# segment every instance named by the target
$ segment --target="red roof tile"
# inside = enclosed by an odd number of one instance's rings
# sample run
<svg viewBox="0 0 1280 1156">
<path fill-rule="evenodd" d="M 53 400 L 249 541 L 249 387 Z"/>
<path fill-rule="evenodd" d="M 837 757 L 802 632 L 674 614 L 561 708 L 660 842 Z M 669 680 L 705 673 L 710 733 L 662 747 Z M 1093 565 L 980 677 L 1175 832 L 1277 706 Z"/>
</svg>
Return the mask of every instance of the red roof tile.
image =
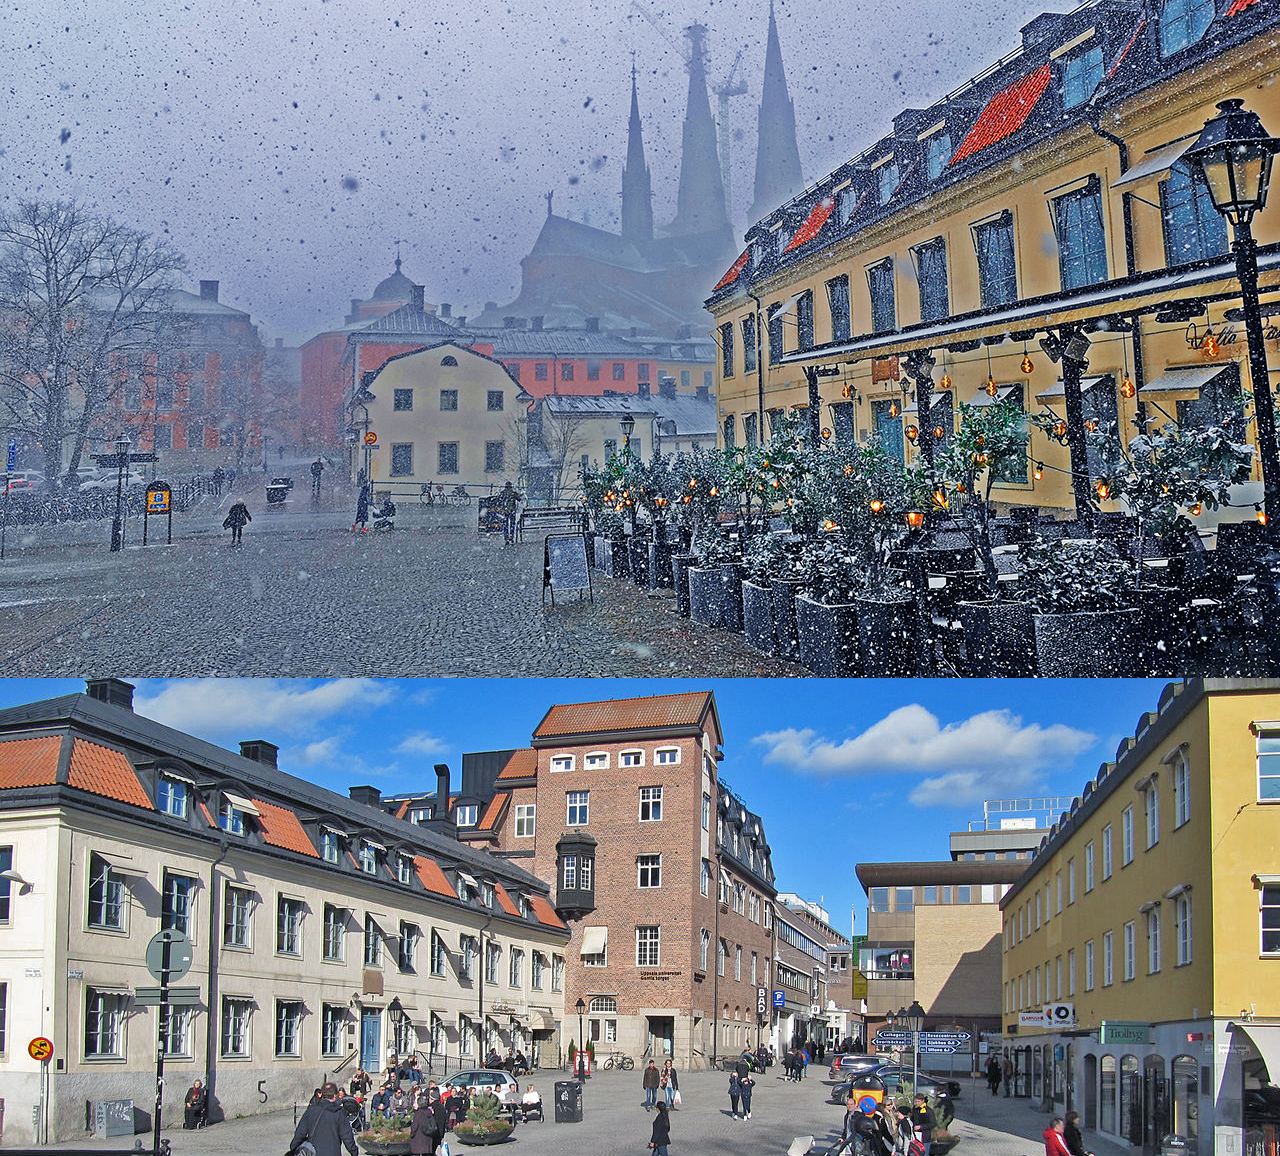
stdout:
<svg viewBox="0 0 1280 1156">
<path fill-rule="evenodd" d="M 1224 14 L 1227 17 L 1233 16 L 1243 11 L 1258 1 L 1256 0 L 1233 0 L 1233 2 Z"/>
<path fill-rule="evenodd" d="M 749 249 L 744 251 L 713 288 L 714 292 L 733 283 L 745 267 L 749 258 Z"/>
<path fill-rule="evenodd" d="M 57 735 L 0 742 L 0 789 L 10 789 L 55 784 L 62 740 Z"/>
<path fill-rule="evenodd" d="M 510 797 L 509 793 L 502 792 L 495 795 L 486 808 L 485 812 L 477 826 L 478 831 L 491 831 L 495 829 L 503 814 Z"/>
<path fill-rule="evenodd" d="M 575 704 L 560 704 L 552 707 L 534 732 L 535 739 L 607 731 L 642 729 L 658 726 L 693 726 L 699 723 L 710 701 L 710 691 Z"/>
<path fill-rule="evenodd" d="M 515 751 L 497 777 L 499 781 L 503 780 L 536 776 L 537 768 L 537 752 L 530 747 Z"/>
<path fill-rule="evenodd" d="M 73 742 L 68 781 L 70 786 L 147 809 L 155 809 L 143 789 L 132 766 L 121 752 L 76 737 Z"/>
<path fill-rule="evenodd" d="M 835 197 L 826 197 L 813 206 L 805 220 L 787 245 L 783 251 L 788 252 L 801 246 L 814 238 L 820 231 L 830 216 L 835 206 Z"/>
<path fill-rule="evenodd" d="M 410 805 L 410 800 L 406 799 L 400 804 L 394 816 L 399 819 L 404 819 Z"/>
<path fill-rule="evenodd" d="M 456 899 L 456 893 L 449 883 L 441 868 L 432 858 L 418 854 L 415 858 L 415 865 L 419 878 L 427 890 Z"/>
<path fill-rule="evenodd" d="M 495 882 L 495 892 L 500 905 L 506 913 L 512 916 L 519 917 L 520 913 L 518 909 L 501 883 Z"/>
<path fill-rule="evenodd" d="M 202 801 L 198 801 L 198 808 L 211 828 L 217 828 L 218 825 L 207 805 Z"/>
<path fill-rule="evenodd" d="M 1139 19 L 1131 36 L 1124 48 L 1117 57 L 1111 68 L 1106 74 L 1106 78 L 1110 79 L 1117 71 L 1130 50 L 1136 42 L 1146 23 L 1146 17 L 1144 16 Z M 1246 0 L 1247 4 L 1253 0 Z"/>
<path fill-rule="evenodd" d="M 566 924 L 562 921 L 546 899 L 538 895 L 532 895 L 530 899 L 530 905 L 538 920 L 545 925 L 558 928 L 565 928 Z"/>
<path fill-rule="evenodd" d="M 993 96 L 959 146 L 948 164 L 954 165 L 986 147 L 1007 137 L 1021 128 L 1050 83 L 1052 76 L 1051 64 L 1047 63 Z"/>
<path fill-rule="evenodd" d="M 319 857 L 296 815 L 292 810 L 255 798 L 253 803 L 259 809 L 264 841 L 271 845 L 313 857 Z"/>
</svg>

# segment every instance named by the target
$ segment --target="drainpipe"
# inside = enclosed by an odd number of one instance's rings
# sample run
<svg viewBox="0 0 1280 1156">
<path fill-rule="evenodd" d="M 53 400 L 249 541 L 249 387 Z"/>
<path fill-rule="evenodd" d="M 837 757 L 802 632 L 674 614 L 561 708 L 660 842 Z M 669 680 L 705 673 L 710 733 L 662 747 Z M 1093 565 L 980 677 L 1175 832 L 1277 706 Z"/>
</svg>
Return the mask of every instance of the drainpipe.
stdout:
<svg viewBox="0 0 1280 1156">
<path fill-rule="evenodd" d="M 225 832 L 219 831 L 219 854 L 209 868 L 208 969 L 208 1013 L 206 1019 L 206 1048 L 205 1081 L 206 1103 L 211 1106 L 214 1101 L 217 1073 L 216 1063 L 220 1024 L 218 1013 L 219 999 L 218 992 L 218 941 L 219 911 L 217 882 L 218 868 L 225 860 L 229 852 L 229 840 Z"/>
<path fill-rule="evenodd" d="M 763 320 L 762 305 L 760 299 L 748 289 L 748 295 L 756 305 L 754 332 L 755 353 L 757 372 L 758 398 L 758 444 L 763 446 L 766 440 L 762 340 L 761 328 Z"/>
</svg>

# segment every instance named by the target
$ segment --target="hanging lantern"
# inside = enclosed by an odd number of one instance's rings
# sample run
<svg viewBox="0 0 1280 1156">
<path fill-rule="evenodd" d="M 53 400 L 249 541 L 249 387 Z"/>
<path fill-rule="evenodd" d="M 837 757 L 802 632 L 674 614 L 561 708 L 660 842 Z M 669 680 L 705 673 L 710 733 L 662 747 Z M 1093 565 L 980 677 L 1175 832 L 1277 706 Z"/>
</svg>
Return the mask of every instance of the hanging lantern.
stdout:
<svg viewBox="0 0 1280 1156">
<path fill-rule="evenodd" d="M 994 398 L 997 396 L 998 390 L 997 384 L 992 376 L 989 376 L 984 386 L 984 390 L 989 397 Z"/>
<path fill-rule="evenodd" d="M 1120 388 L 1120 393 L 1123 398 L 1128 399 L 1132 399 L 1136 393 L 1136 387 L 1132 379 L 1126 374 L 1122 380 Z"/>
<path fill-rule="evenodd" d="M 771 484 L 773 488 L 780 488 L 780 483 L 778 480 L 774 479 Z"/>
<path fill-rule="evenodd" d="M 853 471 L 852 465 L 847 464 L 844 468 L 844 476 L 850 476 Z"/>
<path fill-rule="evenodd" d="M 913 443 L 918 437 L 918 429 L 916 425 L 912 424 L 907 426 L 904 432 L 907 439 Z"/>
<path fill-rule="evenodd" d="M 1218 338 L 1212 332 L 1208 332 L 1204 339 L 1202 349 L 1204 357 L 1208 359 L 1215 357 L 1219 354 L 1220 350 Z"/>
<path fill-rule="evenodd" d="M 900 409 L 896 400 L 896 399 L 891 402 L 888 413 L 891 418 L 895 418 L 900 414 Z"/>
<path fill-rule="evenodd" d="M 1096 432 L 1098 428 L 1098 423 L 1096 419 L 1090 419 L 1086 421 L 1085 426 L 1086 430 L 1091 433 Z"/>
<path fill-rule="evenodd" d="M 718 489 L 716 486 L 712 486 L 710 490 L 710 496 L 714 497 L 718 496 Z"/>
<path fill-rule="evenodd" d="M 761 468 L 768 469 L 770 465 L 768 460 L 764 460 Z"/>
<path fill-rule="evenodd" d="M 1109 486 L 1105 481 L 1099 480 L 1095 485 L 1095 491 L 1099 500 L 1104 501 L 1108 499 L 1109 495 Z"/>
<path fill-rule="evenodd" d="M 976 438 L 976 444 L 980 447 L 985 446 L 985 435 L 979 434 Z"/>
<path fill-rule="evenodd" d="M 936 506 L 942 508 L 946 508 L 948 504 L 944 490 L 940 487 L 933 492 L 933 500 Z"/>
<path fill-rule="evenodd" d="M 924 512 L 912 509 L 906 512 L 904 516 L 906 524 L 912 529 L 918 529 L 922 527 L 924 523 Z"/>
<path fill-rule="evenodd" d="M 846 383 L 842 389 L 842 397 L 846 399 L 850 398 L 852 390 L 850 385 Z"/>
<path fill-rule="evenodd" d="M 1038 481 L 1043 479 L 1044 467 L 1043 463 L 1036 461 L 1033 473 L 1033 478 Z"/>
<path fill-rule="evenodd" d="M 823 529 L 827 532 L 832 532 L 838 528 L 837 524 L 834 521 L 828 520 L 824 524 Z"/>
<path fill-rule="evenodd" d="M 690 488 L 696 488 L 697 483 L 695 479 L 690 478 L 689 484 Z"/>
<path fill-rule="evenodd" d="M 878 514 L 882 512 L 884 508 L 884 503 L 880 498 L 871 499 L 870 508 L 873 513 Z"/>
<path fill-rule="evenodd" d="M 828 439 L 832 436 L 832 432 L 830 428 L 824 427 L 821 432 L 821 435 L 824 440 Z"/>
<path fill-rule="evenodd" d="M 1262 509 L 1260 504 L 1255 503 L 1254 507 L 1256 520 L 1262 525 L 1265 526 L 1268 521 L 1268 517 L 1265 511 Z"/>
<path fill-rule="evenodd" d="M 940 425 L 933 427 L 933 436 L 935 440 L 941 440 L 945 435 L 944 428 Z"/>
<path fill-rule="evenodd" d="M 1024 351 L 1024 355 L 1021 362 L 1021 371 L 1025 374 L 1032 374 L 1034 367 L 1034 365 L 1029 355 Z"/>
<path fill-rule="evenodd" d="M 1194 516 L 1199 516 L 1202 511 L 1202 503 L 1196 501 L 1190 508 L 1190 513 Z"/>
<path fill-rule="evenodd" d="M 1067 432 L 1067 423 L 1063 420 L 1059 420 L 1053 427 L 1053 435 L 1060 440 L 1065 439 Z"/>
<path fill-rule="evenodd" d="M 941 389 L 945 391 L 950 389 L 952 384 L 950 376 L 945 372 L 945 370 L 940 382 Z"/>
</svg>

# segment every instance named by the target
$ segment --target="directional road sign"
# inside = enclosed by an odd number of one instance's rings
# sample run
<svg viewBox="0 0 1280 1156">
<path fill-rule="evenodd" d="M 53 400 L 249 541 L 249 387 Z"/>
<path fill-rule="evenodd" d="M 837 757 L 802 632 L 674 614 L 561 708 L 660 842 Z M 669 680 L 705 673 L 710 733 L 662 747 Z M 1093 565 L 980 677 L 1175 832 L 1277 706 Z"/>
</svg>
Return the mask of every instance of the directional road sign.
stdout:
<svg viewBox="0 0 1280 1156">
<path fill-rule="evenodd" d="M 16 439 L 11 439 L 8 443 L 6 465 L 6 472 L 11 473 L 15 470 L 17 457 L 17 443 Z"/>
<path fill-rule="evenodd" d="M 176 930 L 163 930 L 151 938 L 146 950 L 146 965 L 152 977 L 163 984 L 180 978 L 186 974 L 190 968 L 192 960 L 192 945 L 186 934 Z M 164 954 L 168 944 L 168 965 L 166 974 Z"/>
<path fill-rule="evenodd" d="M 170 986 L 167 990 L 169 1003 L 173 1006 L 197 1006 L 201 1003 L 200 989 L 195 986 Z M 157 987 L 136 989 L 134 993 L 134 1002 L 140 1006 L 158 1006 L 162 1003 L 161 996 L 162 989 Z"/>
</svg>

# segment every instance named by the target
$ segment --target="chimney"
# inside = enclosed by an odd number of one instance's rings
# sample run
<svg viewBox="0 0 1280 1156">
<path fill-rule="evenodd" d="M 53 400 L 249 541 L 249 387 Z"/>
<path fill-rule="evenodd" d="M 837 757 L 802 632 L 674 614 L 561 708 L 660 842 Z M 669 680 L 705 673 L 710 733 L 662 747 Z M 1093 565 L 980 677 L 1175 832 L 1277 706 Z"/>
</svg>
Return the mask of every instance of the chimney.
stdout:
<svg viewBox="0 0 1280 1156">
<path fill-rule="evenodd" d="M 709 386 L 703 384 L 696 387 L 696 397 L 698 401 L 710 402 L 710 391 Z"/>
<path fill-rule="evenodd" d="M 133 710 L 133 699 L 134 685 L 125 681 L 113 678 L 86 680 L 86 692 L 90 698 L 129 710 Z"/>
<path fill-rule="evenodd" d="M 466 315 L 460 315 L 457 320 L 459 329 L 465 327 L 467 319 Z"/>
<path fill-rule="evenodd" d="M 585 323 L 587 332 L 598 333 L 600 330 L 600 318 L 595 316 L 585 318 Z"/>
<path fill-rule="evenodd" d="M 505 316 L 502 318 L 503 328 L 508 330 L 517 328 L 519 319 L 514 316 Z"/>
<path fill-rule="evenodd" d="M 450 816 L 449 809 L 450 773 L 448 765 L 441 763 L 434 766 L 437 778 L 436 803 L 434 818 L 447 820 Z"/>
<path fill-rule="evenodd" d="M 413 285 L 411 291 L 411 299 L 410 303 L 416 311 L 420 313 L 424 311 L 425 307 L 424 302 L 424 287 L 420 285 Z"/>
<path fill-rule="evenodd" d="M 532 331 L 542 331 L 544 322 L 544 315 L 533 315 L 530 319 L 530 324 Z"/>
<path fill-rule="evenodd" d="M 451 318 L 451 303 L 441 303 L 440 308 L 442 318 Z"/>
<path fill-rule="evenodd" d="M 676 335 L 676 340 L 689 340 L 692 336 L 692 325 L 685 324 L 678 327 Z"/>
<path fill-rule="evenodd" d="M 219 281 L 215 280 L 200 280 L 199 285 L 199 294 L 201 299 L 214 302 L 218 302 L 219 292 Z"/>
<path fill-rule="evenodd" d="M 637 337 L 638 333 L 638 328 L 633 326 L 630 330 L 630 337 L 633 339 Z"/>
<path fill-rule="evenodd" d="M 362 299 L 354 298 L 351 301 L 351 314 L 353 318 L 358 316 L 359 308 Z"/>
<path fill-rule="evenodd" d="M 659 380 L 659 393 L 662 398 L 671 399 L 676 399 L 676 382 L 675 378 L 669 375 L 662 375 Z"/>
<path fill-rule="evenodd" d="M 646 400 L 650 398 L 650 383 L 647 381 L 638 382 L 638 398 Z"/>
<path fill-rule="evenodd" d="M 278 767 L 278 747 L 274 744 L 261 739 L 240 742 L 240 752 L 243 757 L 274 768 Z"/>
<path fill-rule="evenodd" d="M 274 340 L 274 345 L 275 349 L 279 350 L 283 349 L 283 337 L 276 337 Z"/>
<path fill-rule="evenodd" d="M 354 801 L 372 807 L 380 809 L 381 797 L 380 789 L 372 786 L 362 785 L 349 787 L 349 797 Z"/>
<path fill-rule="evenodd" d="M 484 307 L 484 312 L 490 312 L 497 309 L 497 303 L 493 301 L 486 301 Z"/>
</svg>

